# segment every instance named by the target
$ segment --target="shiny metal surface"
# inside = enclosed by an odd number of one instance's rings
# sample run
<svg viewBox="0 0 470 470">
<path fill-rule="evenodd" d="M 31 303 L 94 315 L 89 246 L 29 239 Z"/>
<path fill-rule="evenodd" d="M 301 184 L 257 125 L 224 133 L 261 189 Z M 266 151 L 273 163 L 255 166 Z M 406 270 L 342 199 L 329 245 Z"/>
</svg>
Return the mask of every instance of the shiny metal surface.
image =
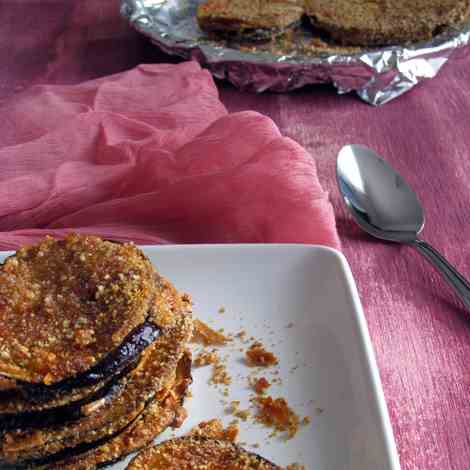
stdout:
<svg viewBox="0 0 470 470">
<path fill-rule="evenodd" d="M 337 180 L 339 188 L 345 202 L 358 225 L 370 234 L 378 238 L 392 242 L 405 243 L 412 246 L 428 260 L 441 274 L 454 290 L 467 307 L 470 308 L 470 283 L 436 250 L 418 237 L 424 226 L 425 219 L 422 207 L 415 193 L 401 176 L 372 150 L 360 145 L 349 145 L 342 148 L 338 155 L 337 162 Z"/>
<path fill-rule="evenodd" d="M 400 47 L 396 46 L 354 53 L 324 53 L 320 55 L 306 55 L 302 54 L 278 55 L 260 51 L 248 52 L 222 46 L 207 38 L 197 25 L 195 13 L 200 0 L 121 0 L 121 13 L 137 31 L 146 36 L 164 52 L 200 62 L 217 78 L 227 80 L 240 89 L 257 92 L 270 91 L 285 92 L 310 84 L 332 83 L 340 94 L 355 91 L 362 100 L 374 105 L 381 105 L 405 93 L 424 80 L 435 77 L 450 57 L 456 58 L 464 53 L 470 40 L 470 25 L 460 31 L 447 32 L 435 37 L 433 41 Z"/>
</svg>

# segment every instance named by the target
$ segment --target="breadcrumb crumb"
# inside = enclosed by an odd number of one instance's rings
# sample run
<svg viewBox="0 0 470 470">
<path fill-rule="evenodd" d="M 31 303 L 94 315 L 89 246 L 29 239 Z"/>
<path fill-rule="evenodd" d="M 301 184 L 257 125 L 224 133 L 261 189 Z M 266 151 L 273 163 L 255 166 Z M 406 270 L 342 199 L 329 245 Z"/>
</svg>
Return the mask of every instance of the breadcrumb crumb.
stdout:
<svg viewBox="0 0 470 470">
<path fill-rule="evenodd" d="M 278 398 L 274 399 L 270 396 L 265 397 L 256 397 L 253 401 L 258 407 L 258 413 L 256 417 L 257 421 L 269 427 L 274 428 L 274 431 L 281 431 L 287 433 L 287 440 L 292 438 L 298 433 L 300 421 L 296 413 L 288 406 L 287 401 L 283 398 Z"/>
<path fill-rule="evenodd" d="M 256 394 L 261 395 L 265 393 L 265 392 L 271 385 L 268 380 L 264 377 L 262 377 L 253 381 L 252 386 L 253 388 L 256 393 Z"/>
<path fill-rule="evenodd" d="M 231 378 L 226 369 L 225 365 L 221 363 L 215 363 L 213 366 L 212 376 L 210 380 L 211 385 L 212 384 L 217 384 L 230 385 L 231 383 Z"/>
<path fill-rule="evenodd" d="M 251 367 L 267 367 L 278 364 L 278 360 L 274 354 L 266 350 L 263 345 L 259 342 L 254 342 L 246 352 L 245 360 L 247 365 Z"/>
<path fill-rule="evenodd" d="M 205 346 L 223 346 L 227 344 L 228 338 L 223 334 L 219 331 L 215 331 L 206 324 L 200 320 L 196 319 L 194 322 L 194 330 L 192 340 L 193 343 L 201 344 Z"/>
<path fill-rule="evenodd" d="M 209 438 L 218 439 L 231 442 L 235 442 L 238 436 L 239 431 L 238 422 L 232 421 L 225 429 L 220 419 L 211 419 L 213 420 L 205 421 L 201 422 L 190 431 L 188 435 L 194 435 L 201 436 Z"/>
<path fill-rule="evenodd" d="M 202 351 L 196 357 L 193 361 L 193 365 L 196 367 L 200 367 L 212 364 L 215 364 L 219 362 L 219 356 L 217 352 L 215 351 L 206 352 L 208 351 Z"/>
</svg>

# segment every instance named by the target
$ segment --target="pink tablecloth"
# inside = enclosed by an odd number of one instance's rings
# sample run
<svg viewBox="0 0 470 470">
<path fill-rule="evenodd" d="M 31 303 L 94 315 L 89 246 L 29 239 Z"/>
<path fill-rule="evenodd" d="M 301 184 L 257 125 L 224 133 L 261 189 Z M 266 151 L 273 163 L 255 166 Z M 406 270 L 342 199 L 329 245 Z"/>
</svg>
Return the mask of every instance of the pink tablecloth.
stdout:
<svg viewBox="0 0 470 470">
<path fill-rule="evenodd" d="M 409 248 L 381 244 L 363 235 L 354 225 L 344 210 L 335 187 L 334 170 L 336 153 L 343 144 L 354 142 L 368 145 L 378 150 L 405 176 L 419 193 L 426 209 L 427 221 L 423 236 L 443 251 L 461 271 L 470 276 L 470 155 L 470 59 L 447 65 L 438 78 L 421 86 L 398 100 L 378 109 L 365 105 L 353 96 L 338 97 L 329 87 L 314 87 L 286 95 L 267 94 L 258 96 L 243 93 L 220 83 L 221 99 L 230 111 L 255 110 L 270 116 L 285 135 L 291 137 L 310 151 L 317 159 L 321 183 L 329 190 L 336 210 L 339 234 L 359 287 L 375 349 L 402 464 L 403 470 L 465 470 L 470 468 L 470 329 L 469 314 L 463 310 L 435 272 Z M 160 54 L 135 34 L 119 18 L 116 0 L 84 0 L 80 2 L 53 0 L 33 1 L 7 0 L 0 3 L 0 49 L 2 58 L 0 88 L 0 97 L 6 99 L 34 83 L 72 83 L 128 69 L 139 63 L 174 60 Z"/>
</svg>

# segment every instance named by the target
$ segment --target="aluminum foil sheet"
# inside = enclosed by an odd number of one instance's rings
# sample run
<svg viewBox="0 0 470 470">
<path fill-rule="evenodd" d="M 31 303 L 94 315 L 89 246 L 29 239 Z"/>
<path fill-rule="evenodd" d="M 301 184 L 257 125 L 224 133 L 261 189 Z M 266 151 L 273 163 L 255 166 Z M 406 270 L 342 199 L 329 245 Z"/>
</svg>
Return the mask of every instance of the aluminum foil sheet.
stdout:
<svg viewBox="0 0 470 470">
<path fill-rule="evenodd" d="M 332 83 L 340 94 L 354 91 L 365 101 L 374 105 L 382 105 L 401 95 L 422 81 L 436 76 L 440 69 L 451 58 L 461 57 L 467 52 L 470 39 L 470 25 L 458 31 L 447 32 L 435 37 L 432 41 L 404 47 L 389 47 L 367 51 L 331 51 L 315 55 L 296 52 L 280 54 L 264 50 L 243 50 L 209 40 L 199 28 L 196 19 L 196 9 L 201 0 L 121 0 L 121 13 L 137 31 L 148 37 L 158 47 L 166 53 L 197 61 L 209 70 L 216 78 L 227 80 L 240 89 L 256 92 L 271 91 L 286 92 L 311 84 Z"/>
</svg>

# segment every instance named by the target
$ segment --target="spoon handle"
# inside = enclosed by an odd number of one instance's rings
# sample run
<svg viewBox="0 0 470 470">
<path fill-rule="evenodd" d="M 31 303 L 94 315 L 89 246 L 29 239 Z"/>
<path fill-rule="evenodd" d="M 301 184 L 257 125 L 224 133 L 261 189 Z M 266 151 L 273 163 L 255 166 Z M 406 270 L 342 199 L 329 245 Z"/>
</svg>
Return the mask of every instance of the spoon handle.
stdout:
<svg viewBox="0 0 470 470">
<path fill-rule="evenodd" d="M 411 243 L 442 275 L 464 303 L 466 307 L 470 309 L 470 283 L 435 249 L 430 245 L 424 241 L 417 239 Z"/>
</svg>

